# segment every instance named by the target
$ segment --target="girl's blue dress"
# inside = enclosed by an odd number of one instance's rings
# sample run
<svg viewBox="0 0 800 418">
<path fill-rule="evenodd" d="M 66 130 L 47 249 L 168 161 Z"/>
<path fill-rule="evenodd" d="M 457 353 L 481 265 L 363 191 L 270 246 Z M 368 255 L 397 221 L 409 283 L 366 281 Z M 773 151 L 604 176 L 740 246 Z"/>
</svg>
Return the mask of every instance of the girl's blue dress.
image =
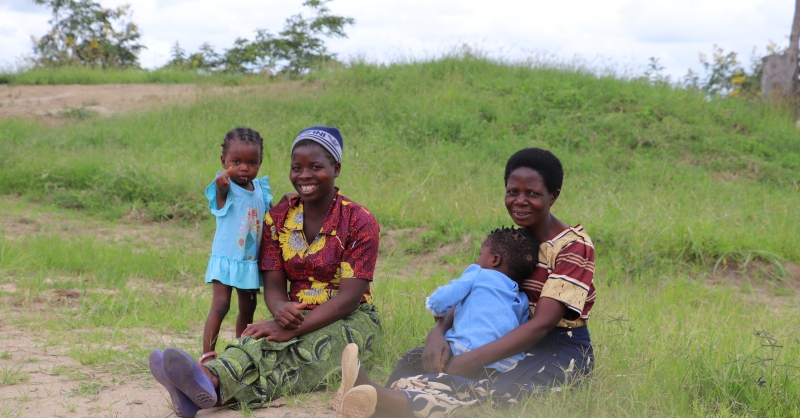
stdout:
<svg viewBox="0 0 800 418">
<path fill-rule="evenodd" d="M 268 176 L 252 180 L 255 191 L 249 191 L 231 181 L 225 205 L 221 209 L 217 209 L 215 180 L 206 189 L 205 194 L 209 201 L 209 208 L 216 219 L 216 230 L 206 274 L 205 282 L 210 283 L 214 281 L 239 289 L 258 291 L 261 285 L 257 263 L 258 257 L 258 247 L 261 239 L 263 220 L 272 198 Z"/>
</svg>

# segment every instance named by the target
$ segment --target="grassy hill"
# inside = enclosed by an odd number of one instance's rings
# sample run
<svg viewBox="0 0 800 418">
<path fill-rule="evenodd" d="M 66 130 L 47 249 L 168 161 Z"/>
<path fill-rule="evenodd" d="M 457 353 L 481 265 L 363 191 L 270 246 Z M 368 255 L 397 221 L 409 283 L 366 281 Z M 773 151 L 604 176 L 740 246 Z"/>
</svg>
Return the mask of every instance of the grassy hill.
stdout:
<svg viewBox="0 0 800 418">
<path fill-rule="evenodd" d="M 798 262 L 800 250 L 785 238 L 799 233 L 796 211 L 800 200 L 800 136 L 789 112 L 737 100 L 706 100 L 696 93 L 638 80 L 627 81 L 580 72 L 499 64 L 467 56 L 431 62 L 385 66 L 358 64 L 336 71 L 314 74 L 305 81 L 281 88 L 202 100 L 133 115 L 87 121 L 63 127 L 45 127 L 26 120 L 0 120 L 3 159 L 0 163 L 0 193 L 14 193 L 68 207 L 85 209 L 114 217 L 143 208 L 152 219 L 206 219 L 201 192 L 217 171 L 220 139 L 229 129 L 245 124 L 265 136 L 266 161 L 261 172 L 270 176 L 278 193 L 288 192 L 288 150 L 295 133 L 304 127 L 315 124 L 338 125 L 345 137 L 344 172 L 339 182 L 345 193 L 371 208 L 387 228 L 423 226 L 437 230 L 431 245 L 458 238 L 466 231 L 484 231 L 509 221 L 501 204 L 502 168 L 507 157 L 520 147 L 537 146 L 551 149 L 563 160 L 566 172 L 565 186 L 554 213 L 571 223 L 583 223 L 598 242 L 601 254 L 635 265 L 661 259 L 671 262 L 712 261 L 730 251 L 761 250 Z"/>
<path fill-rule="evenodd" d="M 596 243 L 598 300 L 592 328 L 598 351 L 598 368 L 586 390 L 564 392 L 527 403 L 510 415 L 526 411 L 535 415 L 656 416 L 798 416 L 800 392 L 795 365 L 800 358 L 800 344 L 790 338 L 800 327 L 796 295 L 780 307 L 768 302 L 746 302 L 745 288 L 705 287 L 702 280 L 715 266 L 763 260 L 761 277 L 785 295 L 780 269 L 768 267 L 774 261 L 800 262 L 800 248 L 793 240 L 800 232 L 800 137 L 791 111 L 738 100 L 707 100 L 698 93 L 636 80 L 622 80 L 581 71 L 497 63 L 467 55 L 426 62 L 385 65 L 359 64 L 313 73 L 301 81 L 280 83 L 223 97 L 210 95 L 196 101 L 129 115 L 90 119 L 61 126 L 40 125 L 34 120 L 0 120 L 0 192 L 113 221 L 143 216 L 156 221 L 213 228 L 202 193 L 219 168 L 219 146 L 225 133 L 236 125 L 254 128 L 266 139 L 262 175 L 270 175 L 276 197 L 288 192 L 289 147 L 299 129 L 315 124 L 339 126 L 345 141 L 342 175 L 336 182 L 344 194 L 372 209 L 385 230 L 420 228 L 397 252 L 382 253 L 390 276 L 412 265 L 409 257 L 430 252 L 469 235 L 474 242 L 494 227 L 512 224 L 502 204 L 504 163 L 514 151 L 529 146 L 547 147 L 563 160 L 566 175 L 562 193 L 553 211 L 564 222 L 584 225 Z M 187 274 L 201 274 L 209 241 L 193 243 L 198 250 L 190 254 L 181 248 L 107 246 L 83 235 L 72 238 L 49 236 L 30 238 L 28 248 L 0 238 L 0 274 L 31 277 L 24 286 L 41 291 L 36 274 L 63 275 L 122 289 L 132 277 L 185 287 Z M 468 250 L 439 261 L 430 276 L 376 283 L 379 304 L 385 315 L 386 350 L 376 359 L 376 374 L 384 373 L 402 351 L 423 341 L 428 322 L 418 302 L 424 295 L 472 261 L 473 254 Z M 133 304 L 119 296 L 85 307 L 73 327 L 142 326 L 195 329 L 209 304 L 187 298 L 160 302 L 180 308 L 184 315 L 167 319 L 142 315 L 149 298 Z M 780 340 L 783 352 L 763 345 Z M 70 286 L 87 286 L 84 281 L 69 279 Z"/>
</svg>

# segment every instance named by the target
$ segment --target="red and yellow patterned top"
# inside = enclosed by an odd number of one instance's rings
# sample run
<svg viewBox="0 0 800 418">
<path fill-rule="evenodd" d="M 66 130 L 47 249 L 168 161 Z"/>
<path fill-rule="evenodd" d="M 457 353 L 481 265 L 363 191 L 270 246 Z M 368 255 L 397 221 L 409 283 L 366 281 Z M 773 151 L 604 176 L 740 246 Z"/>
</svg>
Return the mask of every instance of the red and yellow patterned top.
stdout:
<svg viewBox="0 0 800 418">
<path fill-rule="evenodd" d="M 552 239 L 541 244 L 539 250 L 539 260 L 533 274 L 523 282 L 521 288 L 530 300 L 530 310 L 532 316 L 540 297 L 547 297 L 562 302 L 567 308 L 567 313 L 556 326 L 561 327 L 578 327 L 586 324 L 596 298 L 596 294 L 593 279 L 595 267 L 595 257 L 593 244 L 581 225 L 569 227 Z"/>
<path fill-rule="evenodd" d="M 295 302 L 305 302 L 310 310 L 336 296 L 341 278 L 354 278 L 372 281 L 378 253 L 379 237 L 379 228 L 376 218 L 364 207 L 343 196 L 338 190 L 325 216 L 320 232 L 310 245 L 303 231 L 303 203 L 298 197 L 273 207 L 265 216 L 259 259 L 260 270 L 283 270 L 289 281 L 289 300 Z M 369 285 L 359 302 L 372 303 Z"/>
</svg>

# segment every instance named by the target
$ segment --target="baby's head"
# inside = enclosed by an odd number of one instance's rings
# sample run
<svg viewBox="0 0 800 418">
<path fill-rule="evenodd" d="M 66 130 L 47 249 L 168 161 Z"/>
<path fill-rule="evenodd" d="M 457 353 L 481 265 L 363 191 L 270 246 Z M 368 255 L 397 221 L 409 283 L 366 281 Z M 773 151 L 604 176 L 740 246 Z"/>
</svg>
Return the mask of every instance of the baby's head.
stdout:
<svg viewBox="0 0 800 418">
<path fill-rule="evenodd" d="M 246 185 L 256 177 L 263 159 L 263 140 L 258 132 L 249 128 L 242 127 L 231 130 L 227 133 L 221 146 L 222 148 L 221 160 L 223 169 L 230 170 L 230 180 L 240 185 Z"/>
<path fill-rule="evenodd" d="M 532 274 L 538 261 L 539 244 L 527 230 L 522 228 L 500 228 L 491 232 L 483 243 L 476 264 L 483 268 L 495 270 L 503 273 L 519 284 Z"/>
</svg>

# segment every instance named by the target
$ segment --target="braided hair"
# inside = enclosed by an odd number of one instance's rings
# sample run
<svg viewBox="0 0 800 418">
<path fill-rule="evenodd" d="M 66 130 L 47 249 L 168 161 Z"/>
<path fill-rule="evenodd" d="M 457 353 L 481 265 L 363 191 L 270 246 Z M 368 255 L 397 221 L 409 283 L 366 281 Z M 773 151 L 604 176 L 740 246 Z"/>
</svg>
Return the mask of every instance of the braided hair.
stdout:
<svg viewBox="0 0 800 418">
<path fill-rule="evenodd" d="M 523 281 L 532 274 L 538 261 L 539 243 L 525 228 L 509 228 L 504 227 L 493 230 L 487 237 L 485 243 L 493 254 L 500 254 L 507 262 L 510 278 L 521 285 Z"/>
<path fill-rule="evenodd" d="M 221 146 L 223 156 L 226 152 L 231 141 L 237 140 L 250 143 L 257 144 L 260 146 L 261 155 L 263 156 L 263 139 L 257 131 L 244 127 L 238 127 L 228 132 L 225 137 Z"/>
</svg>

